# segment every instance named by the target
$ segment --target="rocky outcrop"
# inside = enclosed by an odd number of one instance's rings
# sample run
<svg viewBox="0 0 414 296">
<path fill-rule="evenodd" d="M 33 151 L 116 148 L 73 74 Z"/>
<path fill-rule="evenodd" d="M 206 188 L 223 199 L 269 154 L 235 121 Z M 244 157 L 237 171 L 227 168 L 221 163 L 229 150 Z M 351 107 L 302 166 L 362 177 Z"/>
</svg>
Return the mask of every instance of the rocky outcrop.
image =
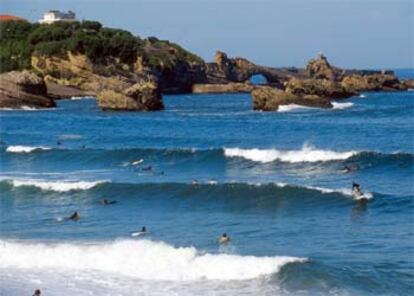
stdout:
<svg viewBox="0 0 414 296">
<path fill-rule="evenodd" d="M 311 59 L 308 63 L 305 70 L 307 75 L 311 78 L 318 79 L 324 79 L 334 81 L 338 75 L 338 71 L 333 68 L 329 63 L 327 59 L 323 54 L 319 54 L 317 58 L 315 59 Z"/>
<path fill-rule="evenodd" d="M 261 86 L 263 87 L 258 87 L 252 91 L 253 106 L 254 110 L 267 111 L 277 111 L 280 105 L 287 105 L 294 104 L 311 107 L 324 108 L 332 108 L 333 106 L 329 99 L 316 96 L 317 95 L 307 95 L 301 96 L 288 92 L 278 89 L 266 86 Z"/>
<path fill-rule="evenodd" d="M 53 100 L 47 96 L 47 90 L 46 85 L 43 79 L 32 72 L 26 70 L 21 72 L 17 71 L 8 72 L 0 75 L 0 107 L 3 108 L 17 108 L 16 109 L 24 107 L 39 108 L 46 108 L 55 107 L 55 104 Z"/>
<path fill-rule="evenodd" d="M 250 83 L 235 83 L 231 82 L 233 83 L 221 84 L 194 84 L 193 87 L 193 93 L 248 93 L 252 91 L 255 87 L 256 86 Z"/>
<path fill-rule="evenodd" d="M 402 87 L 405 89 L 409 89 L 413 90 L 414 88 L 414 79 L 408 79 L 401 81 Z"/>
<path fill-rule="evenodd" d="M 407 88 L 399 81 L 395 75 L 385 74 L 380 74 L 366 75 L 364 76 L 355 74 L 355 75 L 346 76 L 342 79 L 341 84 L 345 89 L 352 91 L 383 91 L 402 90 Z"/>
<path fill-rule="evenodd" d="M 342 99 L 350 97 L 356 95 L 357 93 L 353 91 L 349 90 L 345 88 L 339 83 L 331 80 L 323 79 L 301 79 L 293 78 L 286 84 L 285 91 L 292 94 L 298 96 L 302 96 L 311 95 L 324 98 L 333 99 Z"/>
<path fill-rule="evenodd" d="M 148 79 L 142 79 L 135 84 L 121 92 L 112 90 L 112 89 L 101 91 L 97 96 L 98 104 L 101 109 L 106 110 L 135 111 L 156 111 L 164 109 L 161 93 L 161 90 L 157 81 L 152 78 Z"/>
</svg>

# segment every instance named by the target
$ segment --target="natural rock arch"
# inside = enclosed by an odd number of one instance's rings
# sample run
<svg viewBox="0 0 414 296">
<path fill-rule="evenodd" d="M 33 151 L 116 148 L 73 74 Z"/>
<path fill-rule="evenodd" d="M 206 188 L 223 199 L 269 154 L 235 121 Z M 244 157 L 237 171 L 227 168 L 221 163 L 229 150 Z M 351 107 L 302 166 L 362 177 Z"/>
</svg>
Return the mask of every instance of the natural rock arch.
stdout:
<svg viewBox="0 0 414 296">
<path fill-rule="evenodd" d="M 221 83 L 219 84 L 234 82 L 248 82 L 253 75 L 260 75 L 264 76 L 269 84 L 279 84 L 286 80 L 289 76 L 286 71 L 281 71 L 277 69 L 269 67 L 257 65 L 244 58 L 229 58 L 224 52 L 217 51 L 215 56 L 214 63 L 206 63 L 206 75 L 208 83 Z"/>
</svg>

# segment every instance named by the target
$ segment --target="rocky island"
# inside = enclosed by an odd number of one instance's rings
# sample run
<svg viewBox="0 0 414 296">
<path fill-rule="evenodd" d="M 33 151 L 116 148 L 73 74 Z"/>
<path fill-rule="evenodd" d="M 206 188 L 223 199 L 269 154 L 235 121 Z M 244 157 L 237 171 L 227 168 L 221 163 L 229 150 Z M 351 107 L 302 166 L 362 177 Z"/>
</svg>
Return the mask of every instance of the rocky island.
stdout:
<svg viewBox="0 0 414 296">
<path fill-rule="evenodd" d="M 279 105 L 294 104 L 326 108 L 332 108 L 331 100 L 345 98 L 356 95 L 359 91 L 384 91 L 403 90 L 413 87 L 413 81 L 399 81 L 392 71 L 377 71 L 349 70 L 331 66 L 325 56 L 319 55 L 316 59 L 310 60 L 305 68 L 277 68 L 258 65 L 244 58 L 229 58 L 225 53 L 218 51 L 212 63 L 206 63 L 203 59 L 174 43 L 152 37 L 143 39 L 123 30 L 103 27 L 99 22 L 92 21 L 58 22 L 51 24 L 34 24 L 21 20 L 0 22 L 1 39 L 0 49 L 0 108 L 19 108 L 26 106 L 37 108 L 55 107 L 54 99 L 88 95 L 96 96 L 101 110 L 155 111 L 164 109 L 162 94 L 175 93 L 232 93 L 241 92 L 252 93 L 254 110 L 272 111 L 277 109 Z M 258 74 L 263 75 L 268 82 L 264 85 L 255 85 L 250 82 L 251 77 Z"/>
</svg>

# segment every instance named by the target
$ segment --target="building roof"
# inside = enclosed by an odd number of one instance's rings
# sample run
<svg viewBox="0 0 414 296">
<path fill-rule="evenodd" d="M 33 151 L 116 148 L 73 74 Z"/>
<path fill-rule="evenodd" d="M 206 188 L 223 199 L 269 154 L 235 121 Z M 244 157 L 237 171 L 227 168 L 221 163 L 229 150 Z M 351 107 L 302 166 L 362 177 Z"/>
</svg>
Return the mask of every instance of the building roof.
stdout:
<svg viewBox="0 0 414 296">
<path fill-rule="evenodd" d="M 14 21 L 18 20 L 22 21 L 26 21 L 25 19 L 17 16 L 9 15 L 5 14 L 7 15 L 0 15 L 0 21 Z"/>
</svg>

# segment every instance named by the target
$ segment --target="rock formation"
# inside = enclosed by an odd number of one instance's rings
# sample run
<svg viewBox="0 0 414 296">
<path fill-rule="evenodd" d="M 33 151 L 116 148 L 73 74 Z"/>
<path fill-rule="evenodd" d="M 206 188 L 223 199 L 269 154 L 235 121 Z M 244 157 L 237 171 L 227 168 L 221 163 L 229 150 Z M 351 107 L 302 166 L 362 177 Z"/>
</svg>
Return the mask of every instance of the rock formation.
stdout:
<svg viewBox="0 0 414 296">
<path fill-rule="evenodd" d="M 350 97 L 356 95 L 357 93 L 353 91 L 348 90 L 339 83 L 331 80 L 323 79 L 301 79 L 293 78 L 285 85 L 285 91 L 292 94 L 299 96 L 313 95 L 319 97 L 333 99 L 342 99 Z"/>
<path fill-rule="evenodd" d="M 97 96 L 98 104 L 101 109 L 106 110 L 140 111 L 155 111 L 164 109 L 161 93 L 161 90 L 157 80 L 152 77 L 148 77 L 140 80 L 136 83 L 123 91 L 115 91 L 112 89 L 100 91 Z"/>
<path fill-rule="evenodd" d="M 404 89 L 409 89 L 413 90 L 414 88 L 414 79 L 405 79 L 407 80 L 403 80 L 401 83 Z"/>
<path fill-rule="evenodd" d="M 256 86 L 252 84 L 247 82 L 248 83 L 236 83 L 230 82 L 232 83 L 220 84 L 195 84 L 194 83 L 192 92 L 195 93 L 248 93 L 252 91 L 255 87 Z"/>
<path fill-rule="evenodd" d="M 337 77 L 339 73 L 330 65 L 327 59 L 324 55 L 320 53 L 316 59 L 311 59 L 308 63 L 305 70 L 307 75 L 311 78 L 318 79 L 325 79 L 333 81 L 336 80 Z"/>
<path fill-rule="evenodd" d="M 26 71 L 13 71 L 1 74 L 0 75 L 0 108 L 20 108 L 24 107 L 39 108 L 46 108 L 55 107 L 55 104 L 53 100 L 47 96 L 47 90 L 46 85 L 43 79 L 32 72 L 24 70 Z"/>
<path fill-rule="evenodd" d="M 405 85 L 399 81 L 395 75 L 387 74 L 377 74 L 367 75 L 361 76 L 363 75 L 353 74 L 355 75 L 346 76 L 342 79 L 341 84 L 344 88 L 350 91 L 380 91 L 401 90 L 406 89 Z"/>
<path fill-rule="evenodd" d="M 314 95 L 305 95 L 301 96 L 288 92 L 271 87 L 265 86 L 256 88 L 252 91 L 253 105 L 253 110 L 268 111 L 277 111 L 280 105 L 285 105 L 294 104 L 311 107 L 326 108 L 332 108 L 333 106 L 328 98 L 325 98 Z"/>
</svg>

